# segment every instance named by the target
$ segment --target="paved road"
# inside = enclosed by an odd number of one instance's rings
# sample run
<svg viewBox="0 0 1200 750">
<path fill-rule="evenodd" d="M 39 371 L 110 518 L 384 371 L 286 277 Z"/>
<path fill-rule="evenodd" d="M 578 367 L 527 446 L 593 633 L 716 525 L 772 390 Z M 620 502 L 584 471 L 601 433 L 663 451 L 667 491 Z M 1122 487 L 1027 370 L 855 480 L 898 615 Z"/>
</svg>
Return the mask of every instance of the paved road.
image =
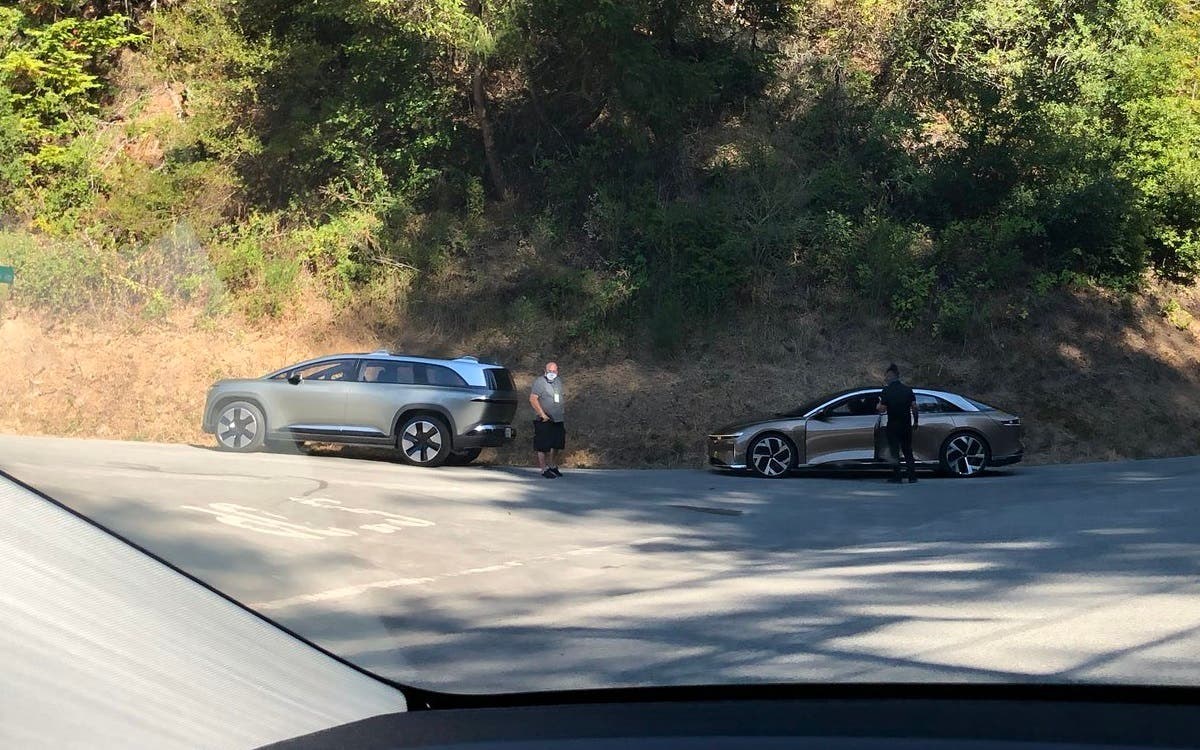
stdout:
<svg viewBox="0 0 1200 750">
<path fill-rule="evenodd" d="M 576 471 L 550 482 L 528 470 L 478 467 L 423 470 L 377 461 L 293 455 L 229 455 L 198 447 L 0 436 L 0 468 L 90 516 L 336 652 L 402 682 L 446 690 L 482 691 L 724 681 L 1025 680 L 1200 683 L 1200 458 L 1018 469 L 970 481 L 930 479 L 916 485 L 890 486 L 877 477 L 807 477 L 771 482 L 692 471 Z"/>
</svg>

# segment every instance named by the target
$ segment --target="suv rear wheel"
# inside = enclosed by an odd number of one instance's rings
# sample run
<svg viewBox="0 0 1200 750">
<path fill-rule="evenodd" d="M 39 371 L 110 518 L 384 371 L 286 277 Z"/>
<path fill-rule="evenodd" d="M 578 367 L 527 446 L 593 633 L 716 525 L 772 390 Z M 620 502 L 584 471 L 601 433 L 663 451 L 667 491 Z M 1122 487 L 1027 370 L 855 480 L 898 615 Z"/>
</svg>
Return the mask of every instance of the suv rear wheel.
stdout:
<svg viewBox="0 0 1200 750">
<path fill-rule="evenodd" d="M 397 440 L 401 460 L 411 465 L 434 467 L 442 465 L 451 453 L 451 435 L 444 421 L 436 416 L 422 414 L 411 417 L 402 424 Z"/>
</svg>

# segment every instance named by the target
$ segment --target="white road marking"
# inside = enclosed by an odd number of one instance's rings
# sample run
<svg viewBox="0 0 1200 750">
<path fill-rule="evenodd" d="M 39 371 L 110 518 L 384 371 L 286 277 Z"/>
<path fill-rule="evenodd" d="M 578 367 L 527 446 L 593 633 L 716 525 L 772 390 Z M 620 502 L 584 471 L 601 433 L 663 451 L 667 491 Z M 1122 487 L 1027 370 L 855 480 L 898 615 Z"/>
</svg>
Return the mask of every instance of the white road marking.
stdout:
<svg viewBox="0 0 1200 750">
<path fill-rule="evenodd" d="M 434 522 L 381 510 L 348 507 L 343 505 L 340 501 L 321 497 L 288 497 L 293 502 L 316 508 L 335 510 L 353 514 L 381 516 L 389 520 L 393 526 L 427 527 L 436 525 Z"/>
<path fill-rule="evenodd" d="M 296 596 L 264 603 L 252 604 L 248 606 L 255 609 L 269 609 L 280 608 L 300 604 L 354 597 L 371 590 L 397 588 L 418 585 L 433 582 L 435 578 L 405 578 L 380 581 L 328 590 L 321 592 Z"/>
<path fill-rule="evenodd" d="M 658 536 L 625 543 L 617 543 L 572 550 L 556 555 L 544 555 L 522 561 L 513 560 L 495 565 L 469 569 L 428 577 L 391 579 L 344 587 L 263 602 L 248 604 L 252 609 L 261 610 L 279 609 L 301 604 L 350 598 L 372 591 L 423 585 L 447 579 L 500 571 L 523 566 L 535 562 L 558 561 L 586 554 L 592 554 L 621 547 L 635 547 L 639 545 L 672 540 L 671 536 Z"/>
<path fill-rule="evenodd" d="M 335 527 L 316 528 L 306 522 L 302 524 L 291 522 L 284 515 L 232 503 L 211 503 L 204 507 L 183 504 L 182 509 L 199 512 L 211 515 L 220 523 L 246 530 L 269 535 L 306 540 L 320 540 L 332 537 L 349 537 L 358 536 L 358 532 L 351 529 Z M 383 522 L 359 525 L 357 529 L 384 534 L 392 534 L 407 528 L 422 528 L 436 525 L 432 521 L 376 510 L 346 507 L 338 501 L 326 498 L 304 498 L 292 497 L 288 499 L 311 507 L 341 511 L 352 514 L 384 517 Z"/>
<path fill-rule="evenodd" d="M 206 507 L 183 505 L 182 509 L 213 515 L 218 522 L 234 527 L 269 535 L 308 540 L 317 540 L 333 537 L 358 536 L 355 531 L 338 527 L 315 528 L 306 524 L 298 524 L 287 521 L 285 516 L 231 503 L 211 503 Z"/>
</svg>

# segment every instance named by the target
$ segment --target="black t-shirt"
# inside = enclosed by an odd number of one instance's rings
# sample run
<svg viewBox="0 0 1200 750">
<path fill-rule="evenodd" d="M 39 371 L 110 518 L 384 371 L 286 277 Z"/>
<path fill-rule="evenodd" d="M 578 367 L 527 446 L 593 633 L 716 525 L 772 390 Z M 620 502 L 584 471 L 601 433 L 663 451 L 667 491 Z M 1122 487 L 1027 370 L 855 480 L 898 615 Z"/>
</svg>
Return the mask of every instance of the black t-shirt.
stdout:
<svg viewBox="0 0 1200 750">
<path fill-rule="evenodd" d="M 911 408 L 916 399 L 912 389 L 898 380 L 889 383 L 882 389 L 881 400 L 886 406 L 888 418 L 888 427 L 892 429 L 910 427 L 912 423 L 912 415 Z"/>
</svg>

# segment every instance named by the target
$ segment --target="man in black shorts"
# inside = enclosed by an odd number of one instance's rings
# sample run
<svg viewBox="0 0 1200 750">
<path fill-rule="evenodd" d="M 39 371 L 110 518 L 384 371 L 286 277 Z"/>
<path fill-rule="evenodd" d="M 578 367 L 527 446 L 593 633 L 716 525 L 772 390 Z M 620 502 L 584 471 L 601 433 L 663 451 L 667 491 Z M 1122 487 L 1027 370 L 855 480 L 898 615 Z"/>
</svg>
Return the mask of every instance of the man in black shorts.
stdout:
<svg viewBox="0 0 1200 750">
<path fill-rule="evenodd" d="M 894 473 L 889 482 L 901 483 L 900 453 L 903 451 L 910 483 L 917 483 L 912 446 L 913 432 L 918 427 L 919 415 L 915 394 L 911 388 L 900 381 L 898 367 L 893 363 L 888 368 L 885 375 L 886 384 L 882 390 L 877 410 L 887 415 L 886 435 L 893 462 Z"/>
<path fill-rule="evenodd" d="M 558 368 L 556 362 L 548 362 L 544 374 L 535 379 L 531 390 L 530 403 L 536 415 L 534 422 L 534 447 L 543 477 L 549 479 L 560 478 L 562 474 L 557 465 L 557 459 L 565 447 L 564 400 L 562 381 L 558 378 Z"/>
</svg>

